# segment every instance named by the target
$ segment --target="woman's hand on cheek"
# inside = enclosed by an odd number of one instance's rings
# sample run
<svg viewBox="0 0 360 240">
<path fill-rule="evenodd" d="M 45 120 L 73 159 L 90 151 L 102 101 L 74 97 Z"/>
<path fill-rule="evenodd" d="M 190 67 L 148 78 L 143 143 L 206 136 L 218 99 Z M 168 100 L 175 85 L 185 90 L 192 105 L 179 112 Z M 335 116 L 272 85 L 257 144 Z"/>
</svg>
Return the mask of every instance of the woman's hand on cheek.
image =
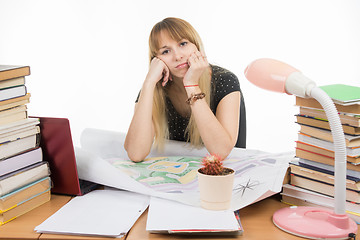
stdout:
<svg viewBox="0 0 360 240">
<path fill-rule="evenodd" d="M 152 83 L 156 84 L 158 81 L 163 80 L 162 82 L 162 86 L 165 86 L 168 81 L 171 80 L 172 80 L 171 77 L 169 69 L 164 62 L 160 59 L 156 57 L 154 57 L 151 62 L 150 65 L 149 71 L 146 78 L 146 81 L 150 81 Z"/>
<path fill-rule="evenodd" d="M 190 55 L 190 56 L 188 60 L 189 68 L 187 72 L 184 77 L 183 81 L 184 85 L 194 84 L 198 84 L 200 78 L 204 71 L 208 68 L 209 64 L 205 56 L 198 51 L 197 51 Z"/>
</svg>

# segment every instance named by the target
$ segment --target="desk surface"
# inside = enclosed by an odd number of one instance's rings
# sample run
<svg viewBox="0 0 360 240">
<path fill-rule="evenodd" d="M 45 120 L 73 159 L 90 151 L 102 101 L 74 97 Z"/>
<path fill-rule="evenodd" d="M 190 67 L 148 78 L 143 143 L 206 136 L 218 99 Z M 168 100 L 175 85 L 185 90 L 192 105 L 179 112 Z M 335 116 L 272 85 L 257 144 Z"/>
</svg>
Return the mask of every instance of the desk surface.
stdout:
<svg viewBox="0 0 360 240">
<path fill-rule="evenodd" d="M 284 207 L 288 207 L 288 205 L 281 203 L 278 196 L 274 196 L 244 208 L 240 210 L 240 216 L 244 231 L 243 235 L 232 238 L 210 238 L 213 239 L 236 239 L 247 240 L 270 239 L 275 239 L 279 240 L 284 239 L 288 240 L 297 239 L 304 239 L 286 233 L 276 227 L 272 222 L 272 214 L 277 210 Z M 25 240 L 30 239 L 53 239 L 79 239 L 102 240 L 109 240 L 109 238 L 87 237 L 65 235 L 45 234 L 37 234 L 33 229 L 45 220 L 59 209 L 72 198 L 68 196 L 52 195 L 52 200 L 20 217 L 0 227 L 0 239 L 21 239 Z M 145 212 L 139 219 L 124 239 L 129 240 L 148 240 L 182 239 L 193 239 L 200 240 L 209 238 L 193 238 L 170 235 L 154 234 L 147 233 L 145 229 L 147 216 L 147 212 Z M 357 235 L 360 236 L 360 230 L 358 230 Z"/>
<path fill-rule="evenodd" d="M 52 194 L 50 201 L 31 211 L 7 223 L 0 227 L 0 239 L 20 239 L 24 240 L 37 239 L 49 239 L 53 240 L 60 239 L 80 239 L 102 240 L 106 239 L 109 240 L 109 238 L 102 238 L 82 236 L 61 235 L 55 234 L 40 234 L 34 231 L 35 227 L 40 224 L 71 200 L 71 196 L 58 195 Z"/>
</svg>

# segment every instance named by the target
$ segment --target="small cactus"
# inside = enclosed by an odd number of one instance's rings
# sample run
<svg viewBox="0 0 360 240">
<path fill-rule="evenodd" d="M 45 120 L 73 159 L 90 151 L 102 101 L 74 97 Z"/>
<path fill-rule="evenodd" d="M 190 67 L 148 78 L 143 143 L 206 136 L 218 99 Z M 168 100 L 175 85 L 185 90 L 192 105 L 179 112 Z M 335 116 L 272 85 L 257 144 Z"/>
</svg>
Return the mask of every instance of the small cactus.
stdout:
<svg viewBox="0 0 360 240">
<path fill-rule="evenodd" d="M 210 155 L 208 155 L 202 159 L 202 163 L 203 167 L 202 166 L 201 171 L 203 174 L 212 175 L 222 175 L 224 169 L 222 159 L 218 156 L 214 154 Z"/>
</svg>

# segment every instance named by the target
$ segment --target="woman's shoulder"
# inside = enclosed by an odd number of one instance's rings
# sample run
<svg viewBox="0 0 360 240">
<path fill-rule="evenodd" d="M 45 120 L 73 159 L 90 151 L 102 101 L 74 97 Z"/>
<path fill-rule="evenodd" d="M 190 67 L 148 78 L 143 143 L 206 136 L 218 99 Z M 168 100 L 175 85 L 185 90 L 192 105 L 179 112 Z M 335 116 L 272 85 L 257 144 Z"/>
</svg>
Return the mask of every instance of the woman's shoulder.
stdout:
<svg viewBox="0 0 360 240">
<path fill-rule="evenodd" d="M 215 102 L 215 107 L 216 109 L 217 105 L 220 101 L 220 100 L 230 93 L 236 91 L 241 91 L 240 88 L 240 84 L 238 79 L 236 75 L 232 72 L 222 67 L 217 66 L 215 65 L 211 65 L 212 71 L 212 79 L 211 77 L 212 84 L 212 89 Z"/>
<path fill-rule="evenodd" d="M 238 79 L 236 75 L 234 73 L 227 69 L 219 66 L 217 65 L 210 65 L 212 70 L 212 79 L 216 81 L 221 81 L 230 79 L 234 79 L 234 80 L 238 81 Z"/>
<path fill-rule="evenodd" d="M 211 65 L 212 71 L 212 82 L 217 86 L 222 85 L 226 83 L 226 85 L 239 85 L 239 81 L 237 77 L 234 73 L 227 69 L 216 65 Z"/>
</svg>

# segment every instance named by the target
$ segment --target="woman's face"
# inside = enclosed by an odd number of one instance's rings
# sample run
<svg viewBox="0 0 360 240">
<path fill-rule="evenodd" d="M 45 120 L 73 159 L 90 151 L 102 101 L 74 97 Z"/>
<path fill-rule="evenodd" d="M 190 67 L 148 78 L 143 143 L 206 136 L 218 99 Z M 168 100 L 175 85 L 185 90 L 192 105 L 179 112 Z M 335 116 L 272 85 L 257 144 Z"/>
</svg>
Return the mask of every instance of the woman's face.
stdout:
<svg viewBox="0 0 360 240">
<path fill-rule="evenodd" d="M 169 37 L 169 35 L 163 32 L 160 35 L 159 43 L 160 48 L 158 51 L 157 57 L 162 60 L 166 64 L 170 71 L 173 77 L 183 78 L 189 68 L 188 62 L 189 56 L 198 50 L 195 44 L 191 43 L 188 39 L 182 39 L 178 42 L 175 40 Z"/>
</svg>

